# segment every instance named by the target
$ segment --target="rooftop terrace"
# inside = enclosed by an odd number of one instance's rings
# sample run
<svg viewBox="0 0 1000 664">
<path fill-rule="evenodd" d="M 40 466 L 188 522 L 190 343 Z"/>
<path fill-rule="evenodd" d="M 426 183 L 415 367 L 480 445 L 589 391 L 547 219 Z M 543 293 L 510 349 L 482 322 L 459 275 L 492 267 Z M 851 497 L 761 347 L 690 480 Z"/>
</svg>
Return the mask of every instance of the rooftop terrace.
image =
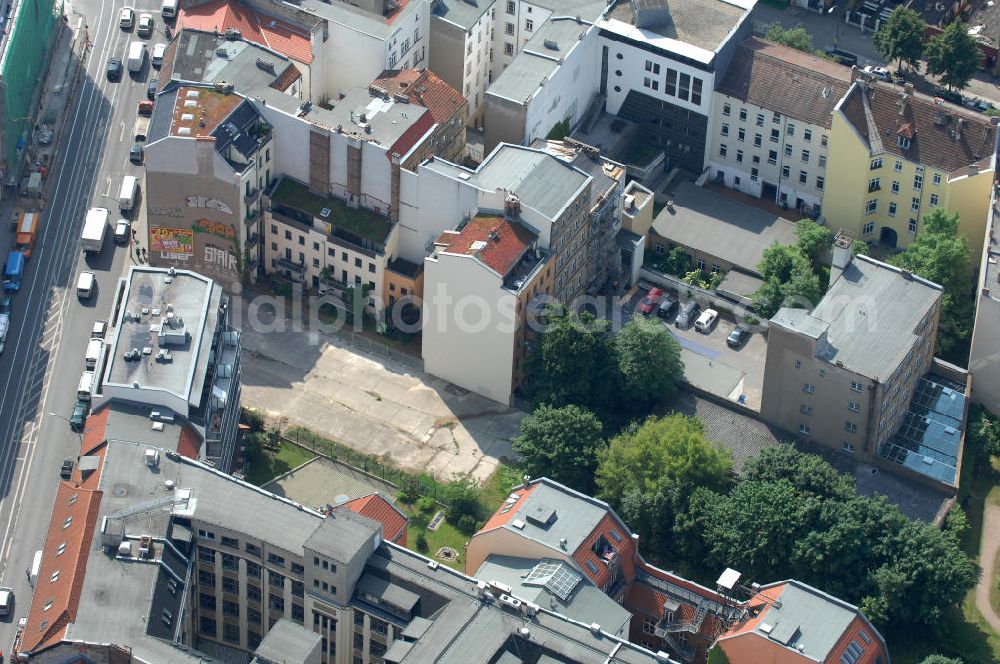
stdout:
<svg viewBox="0 0 1000 664">
<path fill-rule="evenodd" d="M 276 211 L 291 215 L 310 225 L 314 219 L 331 225 L 331 234 L 336 236 L 338 231 L 346 232 L 348 240 L 354 241 L 353 237 L 360 238 L 370 243 L 384 244 L 393 225 L 388 218 L 365 209 L 348 207 L 342 200 L 332 197 L 326 197 L 311 193 L 306 185 L 285 176 L 276 186 L 270 196 L 272 207 L 278 206 Z M 309 219 L 300 218 L 305 214 Z"/>
</svg>

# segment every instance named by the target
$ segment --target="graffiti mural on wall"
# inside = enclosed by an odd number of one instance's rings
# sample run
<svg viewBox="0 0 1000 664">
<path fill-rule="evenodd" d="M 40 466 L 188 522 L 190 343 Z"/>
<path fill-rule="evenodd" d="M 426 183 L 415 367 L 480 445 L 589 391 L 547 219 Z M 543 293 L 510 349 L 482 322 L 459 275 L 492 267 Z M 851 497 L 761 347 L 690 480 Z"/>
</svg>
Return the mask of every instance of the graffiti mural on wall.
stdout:
<svg viewBox="0 0 1000 664">
<path fill-rule="evenodd" d="M 149 227 L 150 251 L 159 253 L 161 258 L 168 260 L 175 260 L 186 261 L 194 255 L 194 236 L 192 230 L 163 227 Z"/>
</svg>

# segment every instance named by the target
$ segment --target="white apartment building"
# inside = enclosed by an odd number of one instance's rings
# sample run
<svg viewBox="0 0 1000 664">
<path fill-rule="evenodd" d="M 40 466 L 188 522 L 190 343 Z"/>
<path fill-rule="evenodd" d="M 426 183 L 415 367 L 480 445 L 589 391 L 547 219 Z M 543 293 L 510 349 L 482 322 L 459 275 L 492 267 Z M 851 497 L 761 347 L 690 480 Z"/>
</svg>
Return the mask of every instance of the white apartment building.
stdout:
<svg viewBox="0 0 1000 664">
<path fill-rule="evenodd" d="M 800 51 L 752 37 L 740 44 L 726 73 L 717 83 L 706 161 L 712 181 L 744 193 L 809 214 L 819 214 L 825 186 L 827 153 L 833 109 L 846 92 L 851 82 L 851 71 L 846 67 Z"/>
</svg>

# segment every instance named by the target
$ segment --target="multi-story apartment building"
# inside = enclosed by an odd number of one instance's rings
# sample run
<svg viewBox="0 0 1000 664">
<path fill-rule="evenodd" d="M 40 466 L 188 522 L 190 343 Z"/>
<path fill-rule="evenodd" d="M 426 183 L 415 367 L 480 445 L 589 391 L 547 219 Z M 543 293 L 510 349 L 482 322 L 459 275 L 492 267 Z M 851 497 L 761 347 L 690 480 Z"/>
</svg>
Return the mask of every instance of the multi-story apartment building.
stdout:
<svg viewBox="0 0 1000 664">
<path fill-rule="evenodd" d="M 900 88 L 874 81 L 860 75 L 834 110 L 827 168 L 838 175 L 825 188 L 823 215 L 831 227 L 848 229 L 858 239 L 891 247 L 905 248 L 918 236 L 923 216 L 937 208 L 958 213 L 961 233 L 967 237 L 975 264 L 981 254 L 992 185 L 994 180 L 997 145 L 997 118 L 990 118 L 915 92 L 910 84 Z"/>
<path fill-rule="evenodd" d="M 818 214 L 824 193 L 829 136 L 833 109 L 851 84 L 851 69 L 801 51 L 753 37 L 740 44 L 725 74 L 717 80 L 710 133 L 710 146 L 706 156 L 711 180 L 747 194 L 808 213 Z"/>
<path fill-rule="evenodd" d="M 110 404 L 129 412 L 143 411 L 155 429 L 169 422 L 171 431 L 162 434 L 165 444 L 168 438 L 180 453 L 228 471 L 233 460 L 240 408 L 241 379 L 240 332 L 230 325 L 228 300 L 219 284 L 197 273 L 181 270 L 133 266 L 117 288 L 105 349 L 94 370 L 96 376 L 90 400 L 93 420 L 106 423 Z"/>
<path fill-rule="evenodd" d="M 682 662 L 705 662 L 709 649 L 722 647 L 731 664 L 758 664 L 764 661 L 803 663 L 810 661 L 838 662 L 826 654 L 844 652 L 861 627 L 868 631 L 864 646 L 868 662 L 889 661 L 883 638 L 858 609 L 794 580 L 765 586 L 758 591 L 736 571 L 727 568 L 712 590 L 649 564 L 639 552 L 639 539 L 607 503 L 584 495 L 548 479 L 540 477 L 516 488 L 469 542 L 466 551 L 466 571 L 492 585 L 497 582 L 537 598 L 571 617 L 588 609 L 579 603 L 588 602 L 605 616 L 602 626 L 617 612 L 591 596 L 596 589 L 632 617 L 613 617 L 613 625 L 624 619 L 629 640 Z M 737 643 L 735 636 L 759 630 L 767 642 L 767 628 L 759 628 L 765 619 L 776 629 L 773 639 L 801 630 L 802 650 L 786 638 L 776 645 L 755 647 L 753 636 Z M 773 600 L 777 593 L 787 598 L 787 607 Z M 786 651 L 772 655 L 775 646 Z"/>
<path fill-rule="evenodd" d="M 388 541 L 387 524 L 342 508 L 325 515 L 243 482 L 178 453 L 172 438 L 177 422 L 150 427 L 148 413 L 121 409 L 113 403 L 108 417 L 90 422 L 83 438 L 79 463 L 70 479 L 59 484 L 45 541 L 36 588 L 16 656 L 38 661 L 110 661 L 122 664 L 182 664 L 208 661 L 249 661 L 255 651 L 260 660 L 328 664 L 483 664 L 512 661 L 529 653 L 532 661 L 573 662 L 577 664 L 674 664 L 670 657 L 633 644 L 608 631 L 596 619 L 586 623 L 569 619 L 555 609 L 516 597 Z"/>
<path fill-rule="evenodd" d="M 726 70 L 739 44 L 751 35 L 754 0 L 691 0 L 684 2 L 667 2 L 663 0 L 617 1 L 600 21 L 600 92 L 607 96 L 606 111 L 638 123 L 642 137 L 664 151 L 670 165 L 700 174 L 705 166 L 714 109 L 716 77 Z"/>
<path fill-rule="evenodd" d="M 435 3 L 430 23 L 429 68 L 444 80 L 462 93 L 467 101 L 468 111 L 467 121 L 470 126 L 482 127 L 485 91 L 493 79 L 492 69 L 495 1 L 470 3 L 463 0 L 440 0 Z"/>
<path fill-rule="evenodd" d="M 422 353 L 425 371 L 509 406 L 513 391 L 523 380 L 525 371 L 526 341 L 533 336 L 529 323 L 538 314 L 531 309 L 541 296 L 551 298 L 555 290 L 555 262 L 539 241 L 539 234 L 520 220 L 520 200 L 511 194 L 502 214 L 481 212 L 464 221 L 453 231 L 445 231 L 434 243 L 434 252 L 424 261 L 424 314 L 422 330 Z M 475 317 L 468 313 L 473 303 L 477 311 Z"/>
<path fill-rule="evenodd" d="M 910 470 L 952 486 L 956 485 L 965 387 L 932 372 L 942 294 L 941 287 L 901 269 L 864 256 L 851 257 L 851 239 L 840 233 L 835 243 L 830 287 L 815 309 L 781 308 L 770 322 L 762 392 L 761 416 L 767 421 L 803 437 L 871 462 L 880 457 L 898 463 Z"/>
<path fill-rule="evenodd" d="M 976 301 L 975 320 L 973 329 L 969 362 L 969 371 L 972 377 L 972 400 L 996 414 L 1000 413 L 1000 330 L 1000 263 L 1000 216 L 996 211 L 996 195 L 995 190 L 991 197 L 987 234 L 984 244 L 979 267 Z"/>
</svg>

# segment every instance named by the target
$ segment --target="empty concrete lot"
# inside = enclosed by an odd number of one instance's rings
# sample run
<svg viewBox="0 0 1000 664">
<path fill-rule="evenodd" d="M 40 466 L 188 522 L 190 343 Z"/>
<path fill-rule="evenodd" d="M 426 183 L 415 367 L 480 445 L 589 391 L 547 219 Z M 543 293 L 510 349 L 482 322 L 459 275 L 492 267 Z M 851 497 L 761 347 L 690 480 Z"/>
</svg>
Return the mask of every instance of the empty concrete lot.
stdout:
<svg viewBox="0 0 1000 664">
<path fill-rule="evenodd" d="M 288 330 L 258 332 L 251 324 L 243 324 L 243 404 L 261 410 L 271 417 L 286 417 L 290 425 L 298 425 L 410 472 L 427 472 L 442 480 L 467 475 L 482 481 L 492 474 L 501 459 L 512 456 L 510 440 L 517 435 L 524 413 L 460 389 L 406 365 L 361 354 L 332 334 L 320 334 L 317 343 L 311 343 L 310 334 Z M 245 316 L 246 302 L 240 304 Z"/>
</svg>

